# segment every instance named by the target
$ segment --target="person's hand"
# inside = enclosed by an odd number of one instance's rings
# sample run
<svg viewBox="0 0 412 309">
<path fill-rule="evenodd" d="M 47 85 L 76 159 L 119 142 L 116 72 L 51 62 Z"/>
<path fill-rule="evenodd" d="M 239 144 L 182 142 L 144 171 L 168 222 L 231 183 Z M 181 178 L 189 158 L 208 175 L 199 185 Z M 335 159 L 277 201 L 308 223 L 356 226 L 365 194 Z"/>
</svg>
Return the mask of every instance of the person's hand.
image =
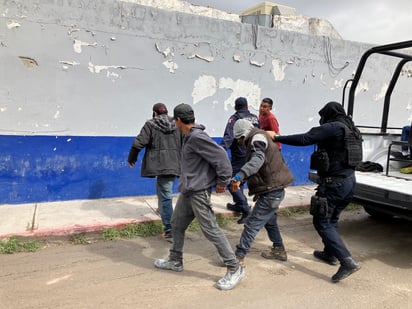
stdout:
<svg viewBox="0 0 412 309">
<path fill-rule="evenodd" d="M 272 140 L 274 140 L 276 135 L 278 135 L 276 132 L 272 131 L 266 131 L 266 133 L 270 136 Z"/>
<path fill-rule="evenodd" d="M 232 180 L 230 184 L 230 191 L 233 192 L 238 191 L 240 188 L 241 182 L 239 181 Z"/>
<path fill-rule="evenodd" d="M 222 193 L 226 192 L 226 186 L 224 186 L 217 184 L 216 187 L 216 193 Z"/>
<path fill-rule="evenodd" d="M 134 167 L 134 163 L 130 163 L 129 161 L 129 166 L 132 170 Z"/>
</svg>

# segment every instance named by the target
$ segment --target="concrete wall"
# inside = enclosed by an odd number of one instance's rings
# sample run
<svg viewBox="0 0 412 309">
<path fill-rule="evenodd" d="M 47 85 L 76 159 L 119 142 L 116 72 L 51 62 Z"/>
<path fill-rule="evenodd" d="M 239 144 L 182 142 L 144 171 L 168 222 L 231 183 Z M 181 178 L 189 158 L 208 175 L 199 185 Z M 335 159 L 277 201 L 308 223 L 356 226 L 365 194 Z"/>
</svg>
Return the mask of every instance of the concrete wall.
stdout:
<svg viewBox="0 0 412 309">
<path fill-rule="evenodd" d="M 138 170 L 129 170 L 126 163 L 127 154 L 134 137 L 151 114 L 151 106 L 158 101 L 168 104 L 169 109 L 182 102 L 194 105 L 197 121 L 205 125 L 209 134 L 217 140 L 221 137 L 228 117 L 232 114 L 234 98 L 246 95 L 251 109 L 256 113 L 262 97 L 272 97 L 275 102 L 274 111 L 280 122 L 282 134 L 304 131 L 318 123 L 317 111 L 329 100 L 341 101 L 343 84 L 351 78 L 361 54 L 371 46 L 365 44 L 278 30 L 149 7 L 127 2 L 103 0 L 86 1 L 76 0 L 13 1 L 3 0 L 0 4 L 0 61 L 1 67 L 0 86 L 0 203 L 20 203 L 36 201 L 58 200 L 154 194 L 153 180 L 140 178 Z M 359 98 L 370 103 L 360 104 L 354 119 L 368 122 L 380 117 L 370 115 L 376 104 L 382 104 L 382 91 L 387 83 L 385 76 L 391 74 L 392 63 L 381 62 L 369 74 L 370 78 L 359 86 Z M 312 148 L 284 147 L 283 153 L 296 178 L 295 184 L 307 184 L 308 156 Z M 411 115 L 411 97 L 402 92 L 399 96 L 399 106 L 389 120 L 401 127 Z M 407 82 L 410 76 L 406 70 L 401 82 Z"/>
</svg>

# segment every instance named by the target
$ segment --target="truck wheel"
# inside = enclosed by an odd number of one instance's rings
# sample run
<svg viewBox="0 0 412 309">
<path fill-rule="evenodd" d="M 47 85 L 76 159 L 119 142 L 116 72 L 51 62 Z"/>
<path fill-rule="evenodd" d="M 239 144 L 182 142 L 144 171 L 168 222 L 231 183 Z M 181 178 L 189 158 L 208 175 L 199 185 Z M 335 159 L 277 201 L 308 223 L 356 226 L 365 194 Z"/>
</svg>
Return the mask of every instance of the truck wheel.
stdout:
<svg viewBox="0 0 412 309">
<path fill-rule="evenodd" d="M 384 220 L 388 220 L 393 218 L 393 215 L 382 212 L 370 207 L 364 206 L 365 211 L 372 217 L 377 219 Z"/>
</svg>

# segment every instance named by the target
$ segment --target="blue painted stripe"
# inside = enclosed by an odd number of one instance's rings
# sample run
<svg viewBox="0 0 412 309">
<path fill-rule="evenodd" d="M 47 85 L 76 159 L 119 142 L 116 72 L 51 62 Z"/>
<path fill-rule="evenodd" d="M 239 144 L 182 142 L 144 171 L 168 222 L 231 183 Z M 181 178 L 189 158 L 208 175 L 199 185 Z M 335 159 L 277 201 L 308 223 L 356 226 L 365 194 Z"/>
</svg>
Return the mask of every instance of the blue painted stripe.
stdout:
<svg viewBox="0 0 412 309">
<path fill-rule="evenodd" d="M 154 178 L 140 178 L 140 167 L 144 151 L 139 154 L 139 158 L 134 169 L 128 168 L 127 156 L 134 137 L 98 137 L 76 136 L 30 136 L 0 135 L 0 143 L 2 147 L 0 162 L 0 204 L 9 204 L 80 199 L 90 199 L 132 196 L 155 195 Z M 313 147 L 293 147 L 284 145 L 282 152 L 295 177 L 294 185 L 304 185 L 310 183 L 307 179 L 309 163 L 308 159 Z M 173 190 L 177 192 L 177 182 Z M 219 138 L 214 139 L 219 142 Z"/>
</svg>

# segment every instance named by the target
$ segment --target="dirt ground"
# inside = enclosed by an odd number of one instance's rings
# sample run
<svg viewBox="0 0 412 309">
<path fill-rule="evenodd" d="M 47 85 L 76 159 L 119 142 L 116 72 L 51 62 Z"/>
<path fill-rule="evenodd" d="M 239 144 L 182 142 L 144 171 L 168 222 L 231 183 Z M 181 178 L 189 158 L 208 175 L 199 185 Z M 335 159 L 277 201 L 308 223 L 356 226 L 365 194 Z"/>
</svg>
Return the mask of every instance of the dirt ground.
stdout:
<svg viewBox="0 0 412 309">
<path fill-rule="evenodd" d="M 72 245 L 65 243 L 58 246 L 51 246 L 34 253 L 22 253 L 11 255 L 0 255 L 0 308 L 206 308 L 412 308 L 412 222 L 397 220 L 390 222 L 376 221 L 360 210 L 343 213 L 341 228 L 342 235 L 353 255 L 362 265 L 363 269 L 337 284 L 331 283 L 330 278 L 337 270 L 337 266 L 330 266 L 317 261 L 312 256 L 313 250 L 322 248 L 321 243 L 311 224 L 311 217 L 307 214 L 301 214 L 290 217 L 280 217 L 279 221 L 288 253 L 288 262 L 265 260 L 259 254 L 270 245 L 264 230 L 259 234 L 247 259 L 246 276 L 233 291 L 219 291 L 213 285 L 225 272 L 225 268 L 221 267 L 215 250 L 200 232 L 188 232 L 185 247 L 184 271 L 180 273 L 155 269 L 153 265 L 154 259 L 167 256 L 170 245 L 159 237 L 112 241 L 100 241 L 87 245 Z M 234 247 L 237 243 L 242 226 L 234 224 L 224 229 Z"/>
</svg>

